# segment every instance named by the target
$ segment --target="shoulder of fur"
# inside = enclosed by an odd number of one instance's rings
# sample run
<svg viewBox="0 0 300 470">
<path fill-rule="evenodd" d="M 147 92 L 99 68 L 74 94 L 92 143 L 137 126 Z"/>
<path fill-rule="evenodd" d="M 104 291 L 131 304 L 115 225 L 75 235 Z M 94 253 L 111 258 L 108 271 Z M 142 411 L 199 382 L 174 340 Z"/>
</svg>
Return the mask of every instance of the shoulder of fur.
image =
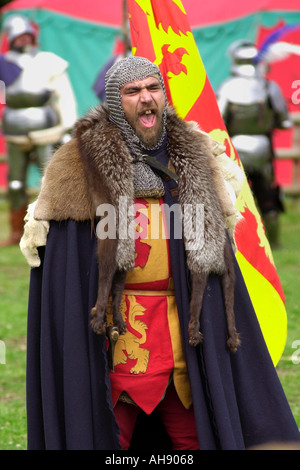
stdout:
<svg viewBox="0 0 300 470">
<path fill-rule="evenodd" d="M 88 193 L 92 202 L 92 206 L 98 215 L 97 209 L 102 204 L 108 204 L 114 207 L 116 219 L 116 225 L 117 235 L 119 227 L 118 225 L 120 218 L 127 221 L 127 227 L 130 227 L 130 214 L 124 206 L 124 200 L 131 206 L 134 200 L 134 185 L 132 157 L 118 128 L 109 121 L 108 114 L 106 107 L 102 105 L 97 107 L 92 110 L 83 118 L 78 122 L 75 128 L 75 135 L 78 141 L 78 146 L 82 162 Z M 118 239 L 116 258 L 116 262 L 119 269 L 126 270 L 133 269 L 134 265 L 134 256 L 135 252 L 133 236 Z M 107 261 L 111 264 L 111 259 Z"/>
<path fill-rule="evenodd" d="M 172 126 L 174 126 L 175 134 L 179 133 L 179 137 L 186 140 L 182 148 L 188 149 L 191 156 L 191 160 L 195 167 L 197 167 L 195 156 L 201 166 L 201 176 L 207 178 L 212 177 L 216 192 L 219 199 L 225 216 L 232 215 L 235 211 L 232 202 L 229 197 L 225 185 L 222 164 L 223 160 L 220 160 L 220 155 L 224 155 L 223 151 L 224 147 L 213 139 L 205 132 L 201 130 L 195 121 L 183 121 L 182 126 L 182 136 L 180 137 L 180 132 L 176 127 L 176 122 L 178 122 L 173 110 L 171 110 L 171 115 Z"/>
<path fill-rule="evenodd" d="M 178 117 L 175 111 L 172 107 L 169 106 L 167 116 L 168 149 L 169 150 L 171 161 L 175 154 L 176 155 L 176 159 L 187 165 L 191 163 L 195 165 L 203 160 L 206 161 L 211 152 L 211 147 L 209 138 L 207 134 L 198 131 L 198 128 L 193 124 Z"/>
<path fill-rule="evenodd" d="M 39 220 L 54 220 L 61 221 L 70 218 L 80 221 L 91 218 L 92 210 L 91 202 L 88 195 L 86 181 L 84 176 L 83 167 L 78 147 L 77 139 L 75 138 L 62 146 L 56 151 L 47 167 L 43 178 L 41 190 L 37 201 L 34 213 L 34 217 Z"/>
<path fill-rule="evenodd" d="M 174 110 L 170 108 L 167 115 L 168 149 L 171 161 L 174 166 L 176 171 L 182 173 L 191 172 L 195 174 L 189 173 L 189 177 L 193 177 L 192 179 L 196 184 L 203 185 L 203 180 L 209 182 L 213 179 L 217 167 L 213 152 L 212 140 L 207 133 L 200 131 L 194 122 L 189 122 L 182 119 L 177 116 Z"/>
<path fill-rule="evenodd" d="M 77 139 L 85 176 L 94 207 L 96 208 L 103 203 L 117 203 L 119 196 L 127 196 L 130 200 L 134 198 L 133 185 L 133 174 L 132 157 L 119 130 L 114 124 L 109 121 L 107 108 L 103 105 L 100 105 L 89 112 L 86 116 L 79 120 L 75 127 L 75 135 Z"/>
<path fill-rule="evenodd" d="M 35 213 L 35 218 L 42 220 L 65 220 L 69 218 L 79 221 L 93 219 L 96 213 L 97 207 L 102 203 L 114 203 L 119 196 L 126 196 L 133 200 L 132 158 L 118 129 L 109 121 L 106 106 L 100 105 L 90 110 L 84 117 L 78 120 L 74 128 L 74 139 L 58 149 L 53 156 L 46 170 Z"/>
</svg>

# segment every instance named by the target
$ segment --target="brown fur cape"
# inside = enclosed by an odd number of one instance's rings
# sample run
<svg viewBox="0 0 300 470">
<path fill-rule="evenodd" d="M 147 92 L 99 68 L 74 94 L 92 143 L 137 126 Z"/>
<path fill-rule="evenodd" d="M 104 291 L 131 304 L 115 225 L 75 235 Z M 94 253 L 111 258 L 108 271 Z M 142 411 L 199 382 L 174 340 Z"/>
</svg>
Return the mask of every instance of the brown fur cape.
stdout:
<svg viewBox="0 0 300 470">
<path fill-rule="evenodd" d="M 133 171 L 132 157 L 118 129 L 109 120 L 106 106 L 99 105 L 78 121 L 75 128 L 74 137 L 70 142 L 62 146 L 54 155 L 46 170 L 34 215 L 37 220 L 54 220 L 59 221 L 73 219 L 77 221 L 94 220 L 97 208 L 101 204 L 106 203 L 114 205 L 118 220 L 119 201 L 122 196 L 127 197 L 130 205 L 134 198 Z M 223 177 L 214 157 L 214 141 L 207 135 L 197 130 L 189 123 L 177 117 L 173 109 L 169 107 L 167 117 L 167 148 L 170 159 L 170 166 L 178 176 L 179 202 L 183 211 L 186 204 L 204 204 L 204 240 L 201 249 L 187 250 L 187 261 L 190 271 L 222 274 L 224 271 L 225 217 L 234 214 L 234 209 L 225 189 Z M 119 269 L 130 270 L 134 265 L 134 240 L 132 236 L 125 240 L 119 239 L 116 262 Z M 185 241 L 189 240 L 191 235 L 188 229 L 183 228 Z"/>
</svg>

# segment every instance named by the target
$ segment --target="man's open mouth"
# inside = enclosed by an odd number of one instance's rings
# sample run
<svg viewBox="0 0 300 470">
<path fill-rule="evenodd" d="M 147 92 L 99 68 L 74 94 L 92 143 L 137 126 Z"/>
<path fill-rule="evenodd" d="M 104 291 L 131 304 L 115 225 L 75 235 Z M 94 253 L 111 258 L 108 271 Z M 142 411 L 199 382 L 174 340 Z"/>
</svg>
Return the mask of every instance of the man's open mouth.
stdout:
<svg viewBox="0 0 300 470">
<path fill-rule="evenodd" d="M 156 116 L 155 112 L 149 109 L 150 110 L 147 110 L 140 115 L 140 121 L 144 127 L 150 128 L 154 126 L 156 118 Z"/>
</svg>

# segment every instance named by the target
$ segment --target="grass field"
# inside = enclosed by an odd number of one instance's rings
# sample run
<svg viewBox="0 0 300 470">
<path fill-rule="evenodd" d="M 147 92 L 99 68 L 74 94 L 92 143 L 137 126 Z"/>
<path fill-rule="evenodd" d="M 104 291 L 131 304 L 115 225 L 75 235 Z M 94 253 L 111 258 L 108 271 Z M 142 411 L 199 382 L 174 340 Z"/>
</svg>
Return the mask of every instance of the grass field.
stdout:
<svg viewBox="0 0 300 470">
<path fill-rule="evenodd" d="M 300 273 L 300 201 L 287 201 L 286 206 L 286 212 L 282 217 L 281 225 L 282 231 L 282 248 L 273 252 L 275 262 L 282 284 L 286 299 L 286 308 L 288 319 L 288 332 L 286 346 L 281 359 L 278 364 L 277 369 L 280 378 L 299 428 L 300 428 L 300 291 L 299 287 Z"/>
<path fill-rule="evenodd" d="M 0 248 L 0 398 L 0 450 L 11 450 L 26 449 L 25 377 L 26 359 L 26 323 L 29 277 L 29 268 L 20 252 L 18 247 Z M 282 217 L 282 249 L 273 252 L 274 257 L 286 297 L 286 305 L 288 316 L 288 335 L 285 350 L 277 368 L 279 376 L 299 427 L 300 427 L 300 292 L 299 284 L 300 274 L 300 203 L 293 203 L 287 200 L 287 211 Z M 2 199 L 0 203 L 0 238 L 2 239 L 8 235 L 7 210 L 7 203 Z"/>
<path fill-rule="evenodd" d="M 26 344 L 26 323 L 29 277 L 29 268 L 20 252 L 19 247 L 0 248 L 0 338 L 2 346 L 2 353 L 0 357 L 0 450 L 26 449 L 26 423 L 25 400 Z M 2 200 L 0 204 L 0 233 L 2 239 L 8 235 L 7 210 L 7 204 Z M 5 347 L 3 352 L 3 342 Z"/>
</svg>

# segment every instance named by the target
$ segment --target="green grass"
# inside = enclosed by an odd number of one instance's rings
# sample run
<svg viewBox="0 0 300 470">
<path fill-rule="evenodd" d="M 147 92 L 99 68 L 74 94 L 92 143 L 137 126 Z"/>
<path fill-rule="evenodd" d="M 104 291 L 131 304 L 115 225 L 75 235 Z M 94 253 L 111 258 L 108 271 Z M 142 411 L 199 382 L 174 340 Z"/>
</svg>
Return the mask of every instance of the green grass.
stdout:
<svg viewBox="0 0 300 470">
<path fill-rule="evenodd" d="M 26 449 L 25 378 L 26 366 L 26 324 L 29 278 L 29 268 L 18 247 L 0 248 L 0 340 L 5 344 L 5 364 L 2 364 L 0 354 L 0 450 L 19 450 Z M 300 427 L 300 402 L 299 398 L 300 382 L 300 364 L 294 364 L 291 357 L 298 350 L 293 347 L 293 342 L 300 341 L 300 290 L 299 286 L 300 272 L 300 205 L 287 202 L 287 211 L 281 218 L 282 232 L 282 249 L 273 252 L 274 257 L 286 297 L 286 306 L 288 317 L 288 335 L 285 350 L 277 368 L 280 379 L 298 425 Z M 8 218 L 7 203 L 0 198 L 0 238 L 2 239 L 8 235 Z M 300 363 L 300 351 L 298 357 Z"/>
<path fill-rule="evenodd" d="M 299 428 L 300 428 L 300 322 L 300 290 L 299 286 L 300 272 L 300 206 L 299 202 L 286 201 L 286 213 L 282 216 L 281 223 L 281 234 L 282 248 L 278 250 L 273 251 L 274 260 L 279 274 L 286 299 L 286 307 L 288 322 L 288 332 L 286 346 L 282 357 L 277 366 L 277 371 Z"/>
<path fill-rule="evenodd" d="M 25 393 L 26 347 L 26 324 L 29 277 L 29 268 L 20 252 L 19 246 L 0 248 L 0 338 L 2 346 L 2 352 L 0 364 L 0 449 L 7 450 L 26 449 L 26 426 Z M 8 235 L 7 205 L 4 201 L 0 201 L 0 235 L 2 239 Z"/>
</svg>

